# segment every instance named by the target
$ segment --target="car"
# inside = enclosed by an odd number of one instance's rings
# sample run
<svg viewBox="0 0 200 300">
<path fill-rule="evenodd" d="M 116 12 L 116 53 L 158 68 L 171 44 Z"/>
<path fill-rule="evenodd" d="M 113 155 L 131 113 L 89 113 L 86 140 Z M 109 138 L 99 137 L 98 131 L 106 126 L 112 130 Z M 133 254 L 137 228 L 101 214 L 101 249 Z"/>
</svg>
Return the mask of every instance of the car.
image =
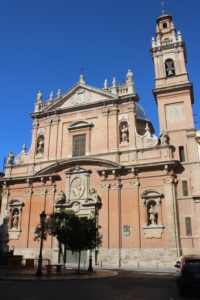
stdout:
<svg viewBox="0 0 200 300">
<path fill-rule="evenodd" d="M 178 275 L 177 278 L 177 286 L 179 293 L 180 296 L 183 296 L 195 288 L 195 289 L 199 289 L 200 287 L 200 255 L 184 255 L 181 260 L 176 262 L 175 267 L 179 269 Z"/>
</svg>

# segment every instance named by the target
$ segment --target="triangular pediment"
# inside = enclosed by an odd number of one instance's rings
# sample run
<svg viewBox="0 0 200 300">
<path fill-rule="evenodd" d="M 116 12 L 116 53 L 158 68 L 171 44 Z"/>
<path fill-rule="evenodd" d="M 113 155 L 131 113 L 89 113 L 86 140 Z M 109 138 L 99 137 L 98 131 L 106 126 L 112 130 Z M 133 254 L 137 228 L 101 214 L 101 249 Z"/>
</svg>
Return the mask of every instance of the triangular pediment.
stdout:
<svg viewBox="0 0 200 300">
<path fill-rule="evenodd" d="M 58 100 L 50 106 L 48 107 L 48 111 L 56 109 L 63 109 L 72 107 L 79 106 L 96 102 L 100 102 L 105 100 L 114 99 L 116 98 L 116 95 L 114 95 L 109 92 L 96 88 L 90 86 L 85 84 L 82 84 L 78 83 L 78 84 L 69 90 L 62 98 Z"/>
</svg>

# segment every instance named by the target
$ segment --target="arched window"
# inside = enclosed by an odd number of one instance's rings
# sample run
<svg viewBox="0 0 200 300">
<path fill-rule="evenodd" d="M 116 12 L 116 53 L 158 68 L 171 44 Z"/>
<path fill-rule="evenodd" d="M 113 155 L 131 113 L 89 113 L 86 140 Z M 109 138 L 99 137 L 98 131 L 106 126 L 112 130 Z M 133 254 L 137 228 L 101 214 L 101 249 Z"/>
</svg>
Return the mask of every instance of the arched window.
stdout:
<svg viewBox="0 0 200 300">
<path fill-rule="evenodd" d="M 168 23 L 163 23 L 163 29 L 166 29 L 168 27 L 167 24 Z"/>
<path fill-rule="evenodd" d="M 165 68 L 166 76 L 168 77 L 175 76 L 175 68 L 174 61 L 171 59 L 167 59 L 165 62 Z"/>
<path fill-rule="evenodd" d="M 44 135 L 39 135 L 37 139 L 37 144 L 36 153 L 39 154 L 43 154 L 44 152 Z"/>
</svg>

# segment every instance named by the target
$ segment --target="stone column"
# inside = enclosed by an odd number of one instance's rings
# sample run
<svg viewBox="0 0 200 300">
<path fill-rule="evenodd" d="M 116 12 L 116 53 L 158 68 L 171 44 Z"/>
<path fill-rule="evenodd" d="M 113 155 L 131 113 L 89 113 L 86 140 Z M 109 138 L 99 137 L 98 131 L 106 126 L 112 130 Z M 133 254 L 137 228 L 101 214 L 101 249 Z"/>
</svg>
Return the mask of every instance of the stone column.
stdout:
<svg viewBox="0 0 200 300">
<path fill-rule="evenodd" d="M 0 246 L 0 250 L 4 250 L 2 251 L 7 252 L 8 250 L 8 246 L 7 246 L 9 239 L 8 232 L 9 222 L 9 218 L 8 203 L 10 194 L 9 189 L 6 185 L 6 183 L 4 183 L 2 194 L 1 214 L 0 217 L 0 240 L 1 244 Z"/>
<path fill-rule="evenodd" d="M 168 176 L 167 175 L 163 181 L 164 185 L 165 206 L 165 216 L 166 224 L 162 224 L 164 225 L 167 232 L 168 239 L 168 243 L 167 248 L 171 249 L 177 256 L 180 256 L 180 245 L 179 238 L 178 225 L 177 204 L 175 189 L 175 180 L 172 176 Z"/>
<path fill-rule="evenodd" d="M 136 119 L 135 104 L 131 99 L 129 105 L 128 109 L 129 113 L 128 117 L 129 121 L 129 142 L 130 148 L 134 148 L 135 150 L 136 146 Z"/>
<path fill-rule="evenodd" d="M 31 147 L 30 160 L 35 160 L 36 153 L 37 141 L 37 134 L 39 125 L 39 121 L 35 119 L 33 122 L 32 129 L 32 142 Z"/>
<path fill-rule="evenodd" d="M 103 200 L 104 204 L 101 210 L 104 210 L 102 216 L 103 220 L 101 220 L 107 230 L 107 232 L 104 237 L 103 241 L 105 246 L 103 247 L 107 247 L 108 250 L 110 247 L 110 184 L 106 182 L 103 182 L 101 185 L 101 189 L 104 191 L 103 196 Z"/>
<path fill-rule="evenodd" d="M 5 213 L 8 209 L 8 202 L 10 194 L 9 189 L 10 188 L 6 186 L 6 183 L 4 183 L 2 194 L 1 212 L 0 219 L 0 224 L 2 224 L 5 216 Z"/>
<path fill-rule="evenodd" d="M 28 203 L 29 206 L 27 210 L 28 212 L 28 216 L 27 233 L 27 248 L 29 248 L 29 244 L 30 228 L 31 212 L 32 206 L 32 202 L 33 188 L 32 184 L 28 181 L 28 186 L 26 190 L 25 188 L 25 197 L 27 197 L 27 200 L 25 200 L 27 206 Z"/>
<path fill-rule="evenodd" d="M 119 110 L 117 106 L 118 105 L 113 105 L 113 106 L 110 110 L 109 120 L 108 127 L 109 145 L 109 150 L 111 151 L 115 151 L 118 149 L 119 141 L 119 134 L 118 117 Z"/>
<path fill-rule="evenodd" d="M 121 188 L 122 186 L 120 180 L 117 179 L 114 183 L 110 184 L 110 216 L 111 214 L 110 223 L 110 230 L 112 230 L 112 234 L 110 236 L 110 247 L 113 251 L 113 255 L 115 256 L 114 260 L 115 260 L 119 267 L 121 267 L 121 258 L 122 238 L 121 217 Z"/>
<path fill-rule="evenodd" d="M 52 119 L 48 119 L 46 122 L 46 132 L 45 143 L 45 147 L 44 152 L 45 150 L 45 154 L 47 157 L 48 160 L 49 158 L 50 145 L 51 129 Z"/>
<path fill-rule="evenodd" d="M 58 128 L 60 120 L 58 116 L 56 116 L 55 119 L 53 119 L 51 127 L 51 132 L 49 146 L 49 158 L 53 159 L 52 158 L 56 159 L 57 158 L 57 154 L 58 138 Z"/>
<path fill-rule="evenodd" d="M 101 128 L 102 139 L 104 142 L 104 147 L 106 147 L 102 150 L 105 152 L 107 152 L 109 148 L 109 138 L 108 133 L 109 135 L 108 125 L 109 111 L 110 110 L 105 107 L 104 109 L 103 107 L 102 114 L 102 122 L 103 128 Z"/>
<path fill-rule="evenodd" d="M 200 249 L 200 196 L 193 196 L 193 197 L 195 204 L 196 221 L 197 225 L 198 237 L 198 244 Z"/>
</svg>

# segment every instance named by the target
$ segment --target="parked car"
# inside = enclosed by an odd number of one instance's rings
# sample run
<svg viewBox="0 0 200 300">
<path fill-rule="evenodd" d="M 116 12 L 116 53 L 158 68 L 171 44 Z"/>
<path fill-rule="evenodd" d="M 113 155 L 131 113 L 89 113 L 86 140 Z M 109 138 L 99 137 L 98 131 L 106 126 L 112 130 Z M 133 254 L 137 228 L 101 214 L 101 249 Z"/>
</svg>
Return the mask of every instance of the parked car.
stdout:
<svg viewBox="0 0 200 300">
<path fill-rule="evenodd" d="M 177 261 L 175 265 L 175 267 L 179 269 L 179 272 L 177 278 L 177 286 L 180 296 L 182 296 L 189 292 L 190 291 L 194 289 L 192 288 L 199 289 L 200 287 L 200 255 L 186 255 L 182 257 L 181 261 Z"/>
</svg>

